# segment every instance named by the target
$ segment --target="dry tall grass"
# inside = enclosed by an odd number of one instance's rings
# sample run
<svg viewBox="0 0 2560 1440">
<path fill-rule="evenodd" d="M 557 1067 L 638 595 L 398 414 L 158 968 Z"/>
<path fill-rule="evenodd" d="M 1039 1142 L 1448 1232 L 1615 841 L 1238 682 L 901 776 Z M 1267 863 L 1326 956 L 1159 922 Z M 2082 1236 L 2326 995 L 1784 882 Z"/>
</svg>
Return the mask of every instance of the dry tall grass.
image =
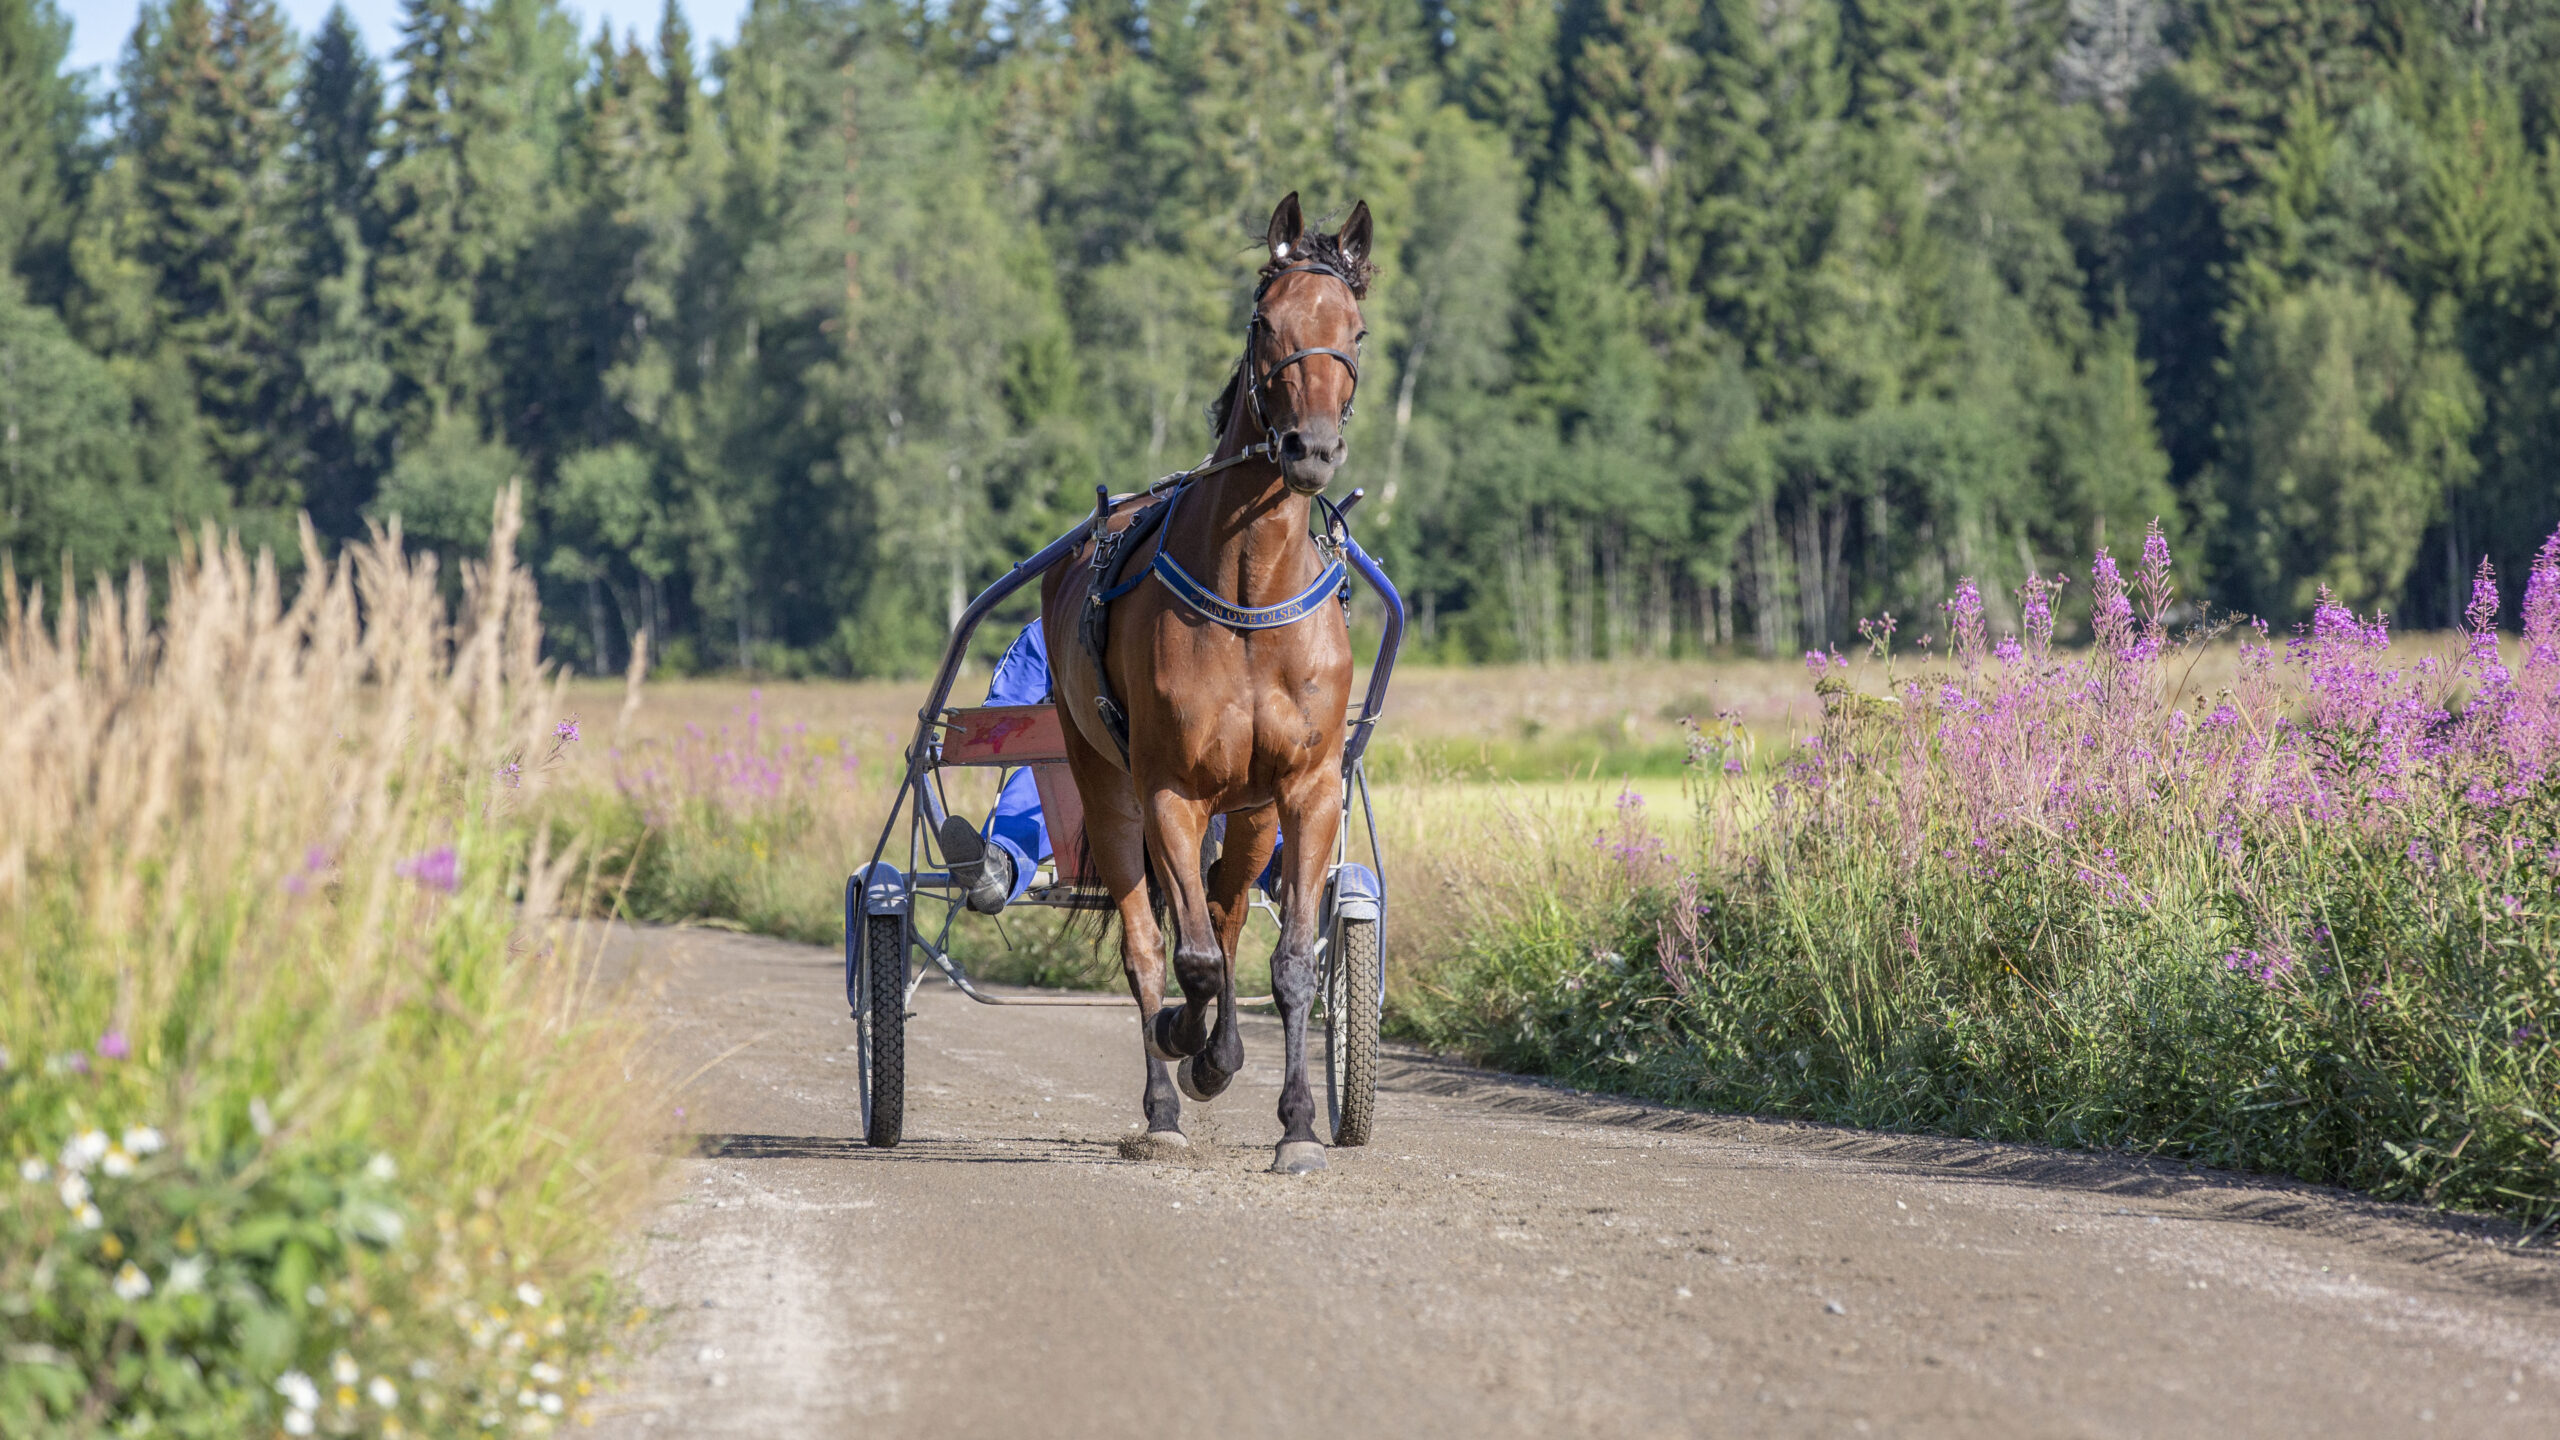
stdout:
<svg viewBox="0 0 2560 1440">
<path fill-rule="evenodd" d="M 423 1360 L 436 1382 L 385 1379 L 399 1404 L 349 1407 L 368 1429 L 432 1403 L 469 1407 L 551 1352 L 574 1346 L 558 1294 L 595 1277 L 652 1147 L 630 1053 L 635 1035 L 592 996 L 592 953 L 561 901 L 586 876 L 574 846 L 556 854 L 522 804 L 571 743 L 540 645 L 535 590 L 511 556 L 519 511 L 508 495 L 487 560 L 464 565 L 451 615 L 433 557 L 407 556 L 396 529 L 327 562 L 306 526 L 301 583 L 288 601 L 275 562 L 209 532 L 170 569 L 159 619 L 143 573 L 64 605 L 0 576 L 0 1116 L 20 1185 L 0 1212 L 0 1326 L 23 1352 L 80 1375 L 76 1414 L 88 1420 L 230 1405 L 242 1423 L 332 1423 L 330 1403 L 277 1380 L 373 1344 Z M 345 1154 L 392 1186 L 395 1214 L 332 1264 L 324 1238 L 257 1245 L 259 1217 L 223 1209 L 200 1192 L 248 1197 L 272 1176 Z M 136 1380 L 115 1364 L 149 1307 L 168 1301 L 165 1331 L 202 1342 L 183 1365 Z M 513 1358 L 478 1352 L 467 1330 L 508 1305 L 518 1312 Z M 50 1414 L 50 1389 L 20 1372 L 22 1388 L 0 1387 L 0 1420 Z M 166 1141 L 137 1155 L 109 1145 L 119 1131 Z M 113 1301 L 81 1279 L 92 1267 L 117 1274 Z M 186 1320 L 179 1299 L 205 1296 L 221 1312 Z M 311 1306 L 302 1288 L 346 1303 Z"/>
</svg>

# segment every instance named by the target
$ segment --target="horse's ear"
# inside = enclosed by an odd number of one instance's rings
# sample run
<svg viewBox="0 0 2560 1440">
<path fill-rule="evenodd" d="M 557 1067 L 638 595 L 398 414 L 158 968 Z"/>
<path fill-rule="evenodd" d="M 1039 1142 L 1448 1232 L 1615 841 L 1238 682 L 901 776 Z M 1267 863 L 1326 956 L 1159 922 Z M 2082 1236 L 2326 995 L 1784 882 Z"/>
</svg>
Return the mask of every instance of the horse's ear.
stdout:
<svg viewBox="0 0 2560 1440">
<path fill-rule="evenodd" d="M 1338 242 L 1346 258 L 1356 266 L 1366 263 L 1370 258 L 1373 235 L 1371 214 L 1364 200 L 1357 202 L 1338 234 Z"/>
<path fill-rule="evenodd" d="M 1274 262 L 1286 263 L 1293 258 L 1303 231 L 1303 219 L 1298 193 L 1292 190 L 1275 208 L 1266 231 L 1266 241 Z"/>
</svg>

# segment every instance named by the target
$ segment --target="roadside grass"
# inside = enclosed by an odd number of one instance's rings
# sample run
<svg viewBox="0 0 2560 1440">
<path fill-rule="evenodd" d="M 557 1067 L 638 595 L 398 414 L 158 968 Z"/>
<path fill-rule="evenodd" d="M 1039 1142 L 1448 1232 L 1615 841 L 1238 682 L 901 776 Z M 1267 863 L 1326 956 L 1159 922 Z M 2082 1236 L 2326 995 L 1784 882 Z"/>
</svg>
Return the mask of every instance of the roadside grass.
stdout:
<svg viewBox="0 0 2560 1440">
<path fill-rule="evenodd" d="M 395 532 L 329 563 L 312 550 L 289 601 L 271 562 L 209 532 L 169 570 L 158 620 L 144 575 L 71 604 L 0 573 L 0 1124 L 0 1432 L 8 1435 L 541 1433 L 575 1420 L 593 1374 L 633 1322 L 609 1268 L 619 1225 L 642 1198 L 658 1134 L 650 1079 L 635 1079 L 637 1027 L 594 995 L 593 947 L 572 914 L 591 872 L 524 808 L 577 736 L 540 661 L 534 588 L 509 555 L 517 511 L 507 497 L 489 561 L 463 567 L 456 617 L 432 561 L 406 558 Z"/>
<path fill-rule="evenodd" d="M 1991 647 L 1968 586 L 1948 608 L 1954 652 L 1899 671 L 1809 656 L 1827 705 L 1820 727 L 1772 769 L 1733 727 L 1700 733 L 1694 834 L 1666 835 L 1639 807 L 1582 834 L 1530 814 L 1447 880 L 1476 901 L 1446 959 L 1417 976 L 1397 1017 L 1405 1034 L 1500 1065 L 1685 1104 L 1983 1138 L 2128 1149 L 2552 1224 L 2560 1208 L 2560 644 L 2560 541 L 2529 579 L 2521 659 L 2501 653 L 2487 588 L 2468 645 L 2448 656 L 2393 652 L 2381 628 L 2333 606 L 2283 649 L 2244 639 L 2229 686 L 2194 687 L 2196 650 L 2166 636 L 2168 556 L 2154 541 L 2139 618 L 2103 558 L 2096 572 L 2107 630 L 2086 657 L 2053 653 L 2029 596 L 2029 636 Z"/>
</svg>

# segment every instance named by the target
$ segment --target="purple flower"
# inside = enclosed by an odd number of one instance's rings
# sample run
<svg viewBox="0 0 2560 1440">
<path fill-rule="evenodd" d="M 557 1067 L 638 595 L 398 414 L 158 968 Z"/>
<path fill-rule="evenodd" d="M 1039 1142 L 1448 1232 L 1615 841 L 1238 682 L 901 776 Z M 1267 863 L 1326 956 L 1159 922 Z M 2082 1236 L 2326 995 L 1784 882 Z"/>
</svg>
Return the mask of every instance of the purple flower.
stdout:
<svg viewBox="0 0 2560 1440">
<path fill-rule="evenodd" d="M 555 737 L 564 744 L 577 742 L 580 737 L 579 718 L 572 716 L 559 722 L 555 729 Z"/>
<path fill-rule="evenodd" d="M 103 1059 L 118 1061 L 128 1058 L 130 1051 L 129 1043 L 125 1035 L 119 1030 L 111 1028 L 103 1033 L 96 1044 L 96 1053 Z"/>
<path fill-rule="evenodd" d="M 2255 950 L 2233 950 L 2225 954 L 2222 963 L 2227 971 L 2247 975 L 2269 989 L 2275 988 L 2281 979 L 2294 968 L 2296 961 L 2290 954 L 2263 954 Z"/>
<path fill-rule="evenodd" d="M 2122 658 L 2132 658 L 2135 644 L 2135 630 L 2132 609 L 2124 583 L 2115 561 L 2104 547 L 2099 547 L 2092 565 L 2094 592 L 2093 624 L 2101 650 Z"/>
<path fill-rule="evenodd" d="M 1971 577 L 1960 578 L 1955 596 L 1941 606 L 1950 627 L 1952 648 L 1968 669 L 1978 667 L 1984 652 L 1983 602 L 1977 585 Z"/>
<path fill-rule="evenodd" d="M 454 846 L 445 845 L 397 862 L 394 872 L 403 877 L 411 879 L 425 888 L 450 894 L 457 890 L 459 882 L 458 859 Z"/>
</svg>

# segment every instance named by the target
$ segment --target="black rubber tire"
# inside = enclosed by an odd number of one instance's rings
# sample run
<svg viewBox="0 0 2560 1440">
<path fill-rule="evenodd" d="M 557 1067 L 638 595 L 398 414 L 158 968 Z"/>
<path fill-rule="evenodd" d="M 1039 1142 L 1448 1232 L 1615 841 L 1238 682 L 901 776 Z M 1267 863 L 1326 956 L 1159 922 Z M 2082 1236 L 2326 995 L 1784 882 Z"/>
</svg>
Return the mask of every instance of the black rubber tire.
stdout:
<svg viewBox="0 0 2560 1440">
<path fill-rule="evenodd" d="M 1371 1137 L 1379 1031 L 1380 934 L 1377 920 L 1344 919 L 1339 924 L 1327 974 L 1325 1030 L 1328 1096 L 1334 1147 L 1365 1146 Z"/>
<path fill-rule="evenodd" d="M 907 972 L 907 916 L 875 915 L 866 918 L 864 965 L 869 1010 L 858 1029 L 861 1048 L 861 1109 L 866 1143 L 886 1149 L 899 1144 L 903 1130 L 904 1030 Z"/>
</svg>

